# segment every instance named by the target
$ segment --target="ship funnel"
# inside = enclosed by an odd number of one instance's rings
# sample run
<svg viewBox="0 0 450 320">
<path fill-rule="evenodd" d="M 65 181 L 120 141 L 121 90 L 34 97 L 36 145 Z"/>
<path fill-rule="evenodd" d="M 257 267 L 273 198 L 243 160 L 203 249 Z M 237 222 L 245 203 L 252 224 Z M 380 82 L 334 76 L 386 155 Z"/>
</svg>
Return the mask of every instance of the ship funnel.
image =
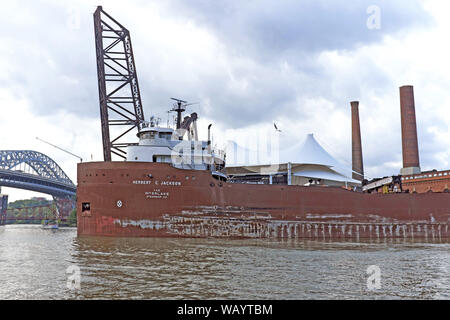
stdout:
<svg viewBox="0 0 450 320">
<path fill-rule="evenodd" d="M 400 87 L 400 96 L 401 118 L 402 144 L 403 163 L 403 167 L 400 172 L 403 175 L 417 174 L 421 172 L 420 167 L 419 158 L 418 143 L 416 122 L 415 107 L 413 86 L 408 85 Z"/>
<path fill-rule="evenodd" d="M 352 174 L 352 178 L 359 181 L 364 181 L 363 158 L 362 153 L 361 134 L 360 130 L 359 109 L 359 101 L 351 101 L 352 127 L 352 169 L 353 173 Z"/>
</svg>

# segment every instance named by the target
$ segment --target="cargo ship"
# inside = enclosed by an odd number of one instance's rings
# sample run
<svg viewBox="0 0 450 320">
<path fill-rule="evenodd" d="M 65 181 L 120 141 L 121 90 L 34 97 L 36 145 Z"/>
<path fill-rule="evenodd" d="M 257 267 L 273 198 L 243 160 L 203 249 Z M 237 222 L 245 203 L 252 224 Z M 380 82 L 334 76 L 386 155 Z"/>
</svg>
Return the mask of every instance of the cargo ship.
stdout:
<svg viewBox="0 0 450 320">
<path fill-rule="evenodd" d="M 404 166 L 399 175 L 371 181 L 364 180 L 358 102 L 352 102 L 352 177 L 339 184 L 339 179 L 333 177 L 341 176 L 331 165 L 309 163 L 304 167 L 321 166 L 323 172 L 308 171 L 296 176 L 296 170 L 302 166 L 292 162 L 229 168 L 225 153 L 212 147 L 209 125 L 207 141 L 199 141 L 197 130 L 197 113 L 181 117 L 189 103 L 176 98 L 172 111 L 177 114 L 175 127 L 160 125 L 160 121 L 153 117 L 147 122 L 144 118 L 129 31 L 99 7 L 94 14 L 97 55 L 97 64 L 102 132 L 105 161 L 79 163 L 77 169 L 77 212 L 79 236 L 260 238 L 294 239 L 298 238 L 331 239 L 337 238 L 368 239 L 402 238 L 407 239 L 449 239 L 450 197 L 447 183 L 450 179 L 447 171 L 421 173 L 419 162 L 413 91 L 411 86 L 400 87 L 400 96 L 402 120 L 403 162 Z M 137 142 L 117 142 L 133 129 L 137 131 Z M 116 138 L 111 138 L 112 128 L 121 125 L 129 127 Z M 123 161 L 112 161 L 111 154 L 123 157 Z M 128 88 L 127 93 L 118 93 L 124 88 Z M 115 88 L 109 82 L 118 82 Z"/>
</svg>

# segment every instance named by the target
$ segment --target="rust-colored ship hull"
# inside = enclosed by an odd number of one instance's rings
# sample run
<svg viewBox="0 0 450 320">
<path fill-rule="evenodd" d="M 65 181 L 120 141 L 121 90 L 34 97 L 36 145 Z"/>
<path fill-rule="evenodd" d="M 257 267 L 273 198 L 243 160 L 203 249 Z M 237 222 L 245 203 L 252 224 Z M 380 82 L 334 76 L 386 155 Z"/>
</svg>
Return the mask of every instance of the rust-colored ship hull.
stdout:
<svg viewBox="0 0 450 320">
<path fill-rule="evenodd" d="M 317 238 L 321 239 L 336 238 L 416 238 L 449 239 L 450 193 L 396 194 L 369 194 L 349 191 L 341 188 L 274 185 L 237 184 L 218 181 L 207 171 L 176 169 L 168 164 L 140 162 L 93 162 L 78 164 L 78 185 L 77 198 L 78 236 L 159 237 L 213 237 L 236 238 Z"/>
</svg>

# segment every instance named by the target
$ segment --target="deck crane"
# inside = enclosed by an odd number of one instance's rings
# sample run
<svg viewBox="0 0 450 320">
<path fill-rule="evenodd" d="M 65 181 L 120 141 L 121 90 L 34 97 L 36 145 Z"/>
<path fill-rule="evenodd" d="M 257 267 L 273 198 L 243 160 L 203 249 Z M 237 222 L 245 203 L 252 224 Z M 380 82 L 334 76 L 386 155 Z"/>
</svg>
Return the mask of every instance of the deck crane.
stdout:
<svg viewBox="0 0 450 320">
<path fill-rule="evenodd" d="M 139 131 L 145 121 L 131 41 L 130 32 L 116 20 L 103 10 L 102 6 L 98 6 L 94 14 L 94 22 L 98 83 L 104 161 L 112 161 L 112 153 L 126 160 L 126 153 L 124 149 L 132 143 L 124 141 L 126 135 L 135 128 Z M 176 112 L 176 128 L 179 133 L 179 139 L 182 140 L 186 131 L 189 139 L 198 140 L 197 125 L 197 113 L 193 113 L 189 116 L 181 117 L 187 106 L 198 103 L 192 103 L 176 98 L 170 98 L 175 101 L 172 112 Z"/>
<path fill-rule="evenodd" d="M 55 148 L 56 148 L 73 156 L 81 160 L 79 161 L 82 162 L 83 162 L 83 159 L 79 156 L 69 151 L 55 145 L 51 143 L 39 138 L 40 137 L 36 137 L 36 139 L 49 145 L 54 147 Z"/>
<path fill-rule="evenodd" d="M 130 32 L 116 20 L 104 11 L 99 5 L 94 14 L 94 22 L 98 83 L 104 161 L 111 161 L 112 153 L 125 159 L 127 154 L 124 148 L 131 144 L 124 141 L 124 137 L 136 127 L 139 132 L 141 124 L 144 120 L 144 115 L 130 36 Z"/>
</svg>

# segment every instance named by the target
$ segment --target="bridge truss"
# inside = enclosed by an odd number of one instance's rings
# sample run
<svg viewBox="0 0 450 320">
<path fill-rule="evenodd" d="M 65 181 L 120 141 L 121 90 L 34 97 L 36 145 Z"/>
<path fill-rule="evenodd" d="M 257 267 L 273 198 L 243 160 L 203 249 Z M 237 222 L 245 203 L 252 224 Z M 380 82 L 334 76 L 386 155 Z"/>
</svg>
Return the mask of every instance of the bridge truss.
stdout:
<svg viewBox="0 0 450 320">
<path fill-rule="evenodd" d="M 75 207 L 76 186 L 55 161 L 42 153 L 30 150 L 0 150 L 0 186 L 16 188 L 44 193 L 52 196 L 56 204 L 59 218 L 65 219 Z"/>
</svg>

